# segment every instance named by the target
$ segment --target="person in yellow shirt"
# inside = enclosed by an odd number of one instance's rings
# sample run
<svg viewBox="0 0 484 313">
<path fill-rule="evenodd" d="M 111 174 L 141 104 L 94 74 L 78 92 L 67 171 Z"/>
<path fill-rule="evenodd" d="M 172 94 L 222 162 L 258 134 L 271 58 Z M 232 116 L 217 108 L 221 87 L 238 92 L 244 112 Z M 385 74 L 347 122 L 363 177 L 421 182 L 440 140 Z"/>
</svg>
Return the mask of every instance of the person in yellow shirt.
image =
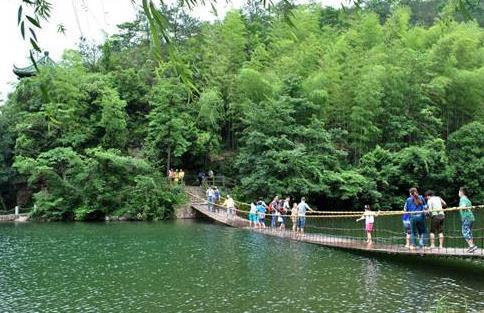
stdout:
<svg viewBox="0 0 484 313">
<path fill-rule="evenodd" d="M 295 233 L 297 229 L 297 224 L 298 210 L 297 203 L 293 203 L 293 206 L 291 210 L 291 214 L 292 228 Z"/>
<path fill-rule="evenodd" d="M 224 208 L 225 206 L 227 210 L 227 215 L 228 219 L 232 219 L 234 217 L 235 213 L 235 203 L 231 196 L 229 195 L 227 195 L 227 197 L 223 204 Z"/>
<path fill-rule="evenodd" d="M 180 174 L 178 169 L 177 168 L 174 174 L 174 182 L 176 183 L 180 182 L 179 181 Z"/>
</svg>

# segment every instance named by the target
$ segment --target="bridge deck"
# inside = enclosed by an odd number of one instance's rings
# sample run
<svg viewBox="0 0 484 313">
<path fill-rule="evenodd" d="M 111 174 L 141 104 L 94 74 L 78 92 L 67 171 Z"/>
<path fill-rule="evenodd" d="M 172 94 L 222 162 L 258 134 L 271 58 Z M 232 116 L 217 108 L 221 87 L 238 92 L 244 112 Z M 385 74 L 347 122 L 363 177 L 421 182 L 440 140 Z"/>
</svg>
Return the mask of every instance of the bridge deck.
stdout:
<svg viewBox="0 0 484 313">
<path fill-rule="evenodd" d="M 229 226 L 236 227 L 248 227 L 249 225 L 247 220 L 235 215 L 234 216 L 230 216 L 223 210 L 218 209 L 214 212 L 208 210 L 207 203 L 192 203 L 192 208 L 210 218 L 218 222 Z"/>
<path fill-rule="evenodd" d="M 246 229 L 267 235 L 298 241 L 342 249 L 353 250 L 357 250 L 366 252 L 392 254 L 426 256 L 451 257 L 479 258 L 484 259 L 484 249 L 478 249 L 472 253 L 468 253 L 465 248 L 447 248 L 441 249 L 435 248 L 431 249 L 427 247 L 420 249 L 411 250 L 402 246 L 375 243 L 369 247 L 366 243 L 365 240 L 357 238 L 352 239 L 321 234 L 313 233 L 307 233 L 301 234 L 286 230 L 279 230 L 268 227 L 264 229 L 252 228 L 245 227 Z"/>
<path fill-rule="evenodd" d="M 212 212 L 208 211 L 207 203 L 202 203 L 192 203 L 192 208 L 212 219 L 218 222 L 229 226 L 242 228 L 267 235 L 325 246 L 343 249 L 364 251 L 376 253 L 429 256 L 454 257 L 479 258 L 484 258 L 484 249 L 478 249 L 473 253 L 468 253 L 465 248 L 449 248 L 439 249 L 437 248 L 431 249 L 427 247 L 420 249 L 411 250 L 402 246 L 383 244 L 377 242 L 369 247 L 363 239 L 355 238 L 347 238 L 315 233 L 307 233 L 301 234 L 286 230 L 281 230 L 268 227 L 266 228 L 249 228 L 247 220 L 237 216 L 233 218 L 229 218 L 223 210 Z"/>
</svg>

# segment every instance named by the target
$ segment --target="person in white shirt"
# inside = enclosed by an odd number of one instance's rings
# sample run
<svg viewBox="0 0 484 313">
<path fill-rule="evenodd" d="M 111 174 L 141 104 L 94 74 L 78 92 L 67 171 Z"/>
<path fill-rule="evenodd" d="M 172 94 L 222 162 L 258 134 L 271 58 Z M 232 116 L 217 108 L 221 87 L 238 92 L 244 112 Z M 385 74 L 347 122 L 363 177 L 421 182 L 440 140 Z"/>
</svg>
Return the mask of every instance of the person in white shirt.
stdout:
<svg viewBox="0 0 484 313">
<path fill-rule="evenodd" d="M 433 191 L 429 190 L 430 191 L 425 192 L 425 197 L 427 201 L 427 205 L 431 216 L 430 239 L 430 248 L 435 248 L 435 234 L 438 234 L 439 238 L 439 249 L 443 249 L 444 241 L 443 226 L 445 218 L 445 214 L 442 209 L 447 206 L 444 200 L 438 196 L 435 195 Z"/>
<path fill-rule="evenodd" d="M 365 220 L 365 229 L 367 236 L 367 243 L 370 247 L 373 243 L 372 239 L 372 235 L 374 223 L 374 217 L 379 214 L 372 211 L 371 212 L 371 207 L 368 205 L 364 205 L 365 210 L 363 214 L 360 218 L 355 221 L 358 222 L 362 220 Z"/>
<path fill-rule="evenodd" d="M 214 211 L 214 204 L 215 200 L 214 198 L 215 196 L 214 191 L 211 186 L 207 189 L 206 196 L 207 194 L 208 211 Z"/>
<path fill-rule="evenodd" d="M 253 202 L 252 201 L 250 205 L 249 218 L 249 225 L 250 227 L 254 227 L 258 226 L 257 211 L 257 207 L 255 203 Z"/>
</svg>

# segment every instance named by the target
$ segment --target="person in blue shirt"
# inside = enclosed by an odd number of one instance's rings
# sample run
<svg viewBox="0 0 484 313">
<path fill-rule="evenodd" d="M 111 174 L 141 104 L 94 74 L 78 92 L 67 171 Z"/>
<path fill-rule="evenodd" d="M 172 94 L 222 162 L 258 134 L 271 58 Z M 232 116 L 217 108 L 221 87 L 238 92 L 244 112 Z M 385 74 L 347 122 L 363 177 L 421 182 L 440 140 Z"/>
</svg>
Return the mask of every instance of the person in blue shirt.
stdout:
<svg viewBox="0 0 484 313">
<path fill-rule="evenodd" d="M 267 206 L 264 202 L 260 199 L 257 203 L 256 209 L 257 207 L 258 223 L 258 227 L 264 228 L 266 227 L 265 222 L 265 218 Z"/>
<path fill-rule="evenodd" d="M 412 243 L 410 247 L 411 249 L 415 249 L 416 245 L 417 237 L 419 237 L 419 247 L 423 247 L 425 243 L 425 238 L 427 233 L 426 226 L 425 216 L 426 204 L 424 197 L 418 194 L 418 189 L 413 187 L 409 190 L 410 196 L 406 199 L 404 207 L 404 211 L 408 212 L 410 217 L 411 235 L 411 239 Z"/>
<path fill-rule="evenodd" d="M 302 234 L 304 233 L 304 229 L 306 221 L 306 213 L 309 209 L 309 211 L 313 211 L 308 205 L 305 201 L 306 201 L 305 197 L 302 197 L 300 202 L 297 207 L 298 211 L 297 218 L 298 218 L 297 225 L 297 230 Z"/>
</svg>

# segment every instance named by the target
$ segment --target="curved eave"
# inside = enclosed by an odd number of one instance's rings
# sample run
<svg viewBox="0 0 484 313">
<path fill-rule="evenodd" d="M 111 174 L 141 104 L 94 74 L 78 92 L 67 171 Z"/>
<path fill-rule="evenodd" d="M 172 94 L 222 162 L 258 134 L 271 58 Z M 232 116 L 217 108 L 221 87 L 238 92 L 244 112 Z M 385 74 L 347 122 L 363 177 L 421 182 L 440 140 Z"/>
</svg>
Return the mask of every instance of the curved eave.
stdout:
<svg viewBox="0 0 484 313">
<path fill-rule="evenodd" d="M 19 77 L 30 77 L 35 75 L 35 67 L 32 72 L 31 67 L 21 68 L 18 67 L 14 65 L 13 68 L 13 73 Z"/>
<path fill-rule="evenodd" d="M 14 65 L 13 66 L 13 70 L 14 74 L 18 76 L 19 78 L 35 76 L 37 71 L 33 65 L 21 68 Z M 55 62 L 50 58 L 51 57 L 45 56 L 43 57 L 37 61 L 37 65 L 40 66 L 51 66 L 55 65 Z"/>
</svg>

